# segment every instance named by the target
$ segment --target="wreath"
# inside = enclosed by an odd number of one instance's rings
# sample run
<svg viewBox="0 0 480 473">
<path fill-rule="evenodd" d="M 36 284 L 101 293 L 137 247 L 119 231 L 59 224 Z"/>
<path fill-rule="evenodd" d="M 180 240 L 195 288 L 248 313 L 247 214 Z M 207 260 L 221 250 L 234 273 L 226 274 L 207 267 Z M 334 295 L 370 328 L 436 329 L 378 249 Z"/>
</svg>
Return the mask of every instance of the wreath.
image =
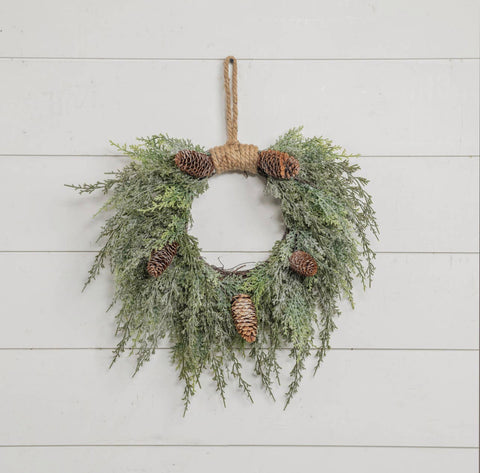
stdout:
<svg viewBox="0 0 480 473">
<path fill-rule="evenodd" d="M 370 247 L 368 235 L 378 236 L 371 196 L 364 190 L 368 180 L 355 174 L 360 166 L 349 162 L 350 155 L 324 138 L 305 138 L 298 127 L 281 136 L 268 150 L 260 151 L 256 146 L 240 144 L 237 139 L 237 62 L 229 56 L 224 63 L 228 141 L 225 145 L 206 150 L 185 140 L 161 134 L 139 140 L 139 144 L 131 146 L 113 145 L 133 161 L 96 184 L 71 185 L 82 194 L 99 190 L 110 196 L 101 209 L 110 211 L 99 237 L 104 244 L 96 256 L 85 285 L 89 284 L 108 261 L 113 274 L 115 290 L 112 305 L 120 303 L 116 319 L 118 341 L 112 363 L 126 350 L 136 354 L 137 362 L 135 373 L 155 352 L 161 340 L 166 339 L 170 345 L 172 360 L 184 385 L 183 399 L 186 411 L 204 372 L 209 372 L 224 403 L 227 380 L 233 379 L 252 401 L 251 386 L 244 376 L 241 362 L 250 357 L 253 374 L 258 376 L 267 393 L 274 399 L 274 384 L 280 381 L 281 366 L 277 356 L 280 349 L 288 348 L 291 358 L 289 387 L 286 392 L 286 407 L 298 389 L 308 356 L 315 352 L 317 359 L 316 370 L 326 354 L 339 310 L 338 301 L 345 297 L 353 306 L 352 283 L 357 275 L 366 287 L 372 280 L 374 253 Z M 208 177 L 228 171 L 239 171 L 260 176 L 265 184 L 265 192 L 279 200 L 286 229 L 284 236 L 275 243 L 268 258 L 249 270 L 220 268 L 209 264 L 202 258 L 197 239 L 187 232 L 192 222 L 191 209 L 193 200 L 208 189 Z M 229 64 L 233 66 L 230 81 Z"/>
</svg>

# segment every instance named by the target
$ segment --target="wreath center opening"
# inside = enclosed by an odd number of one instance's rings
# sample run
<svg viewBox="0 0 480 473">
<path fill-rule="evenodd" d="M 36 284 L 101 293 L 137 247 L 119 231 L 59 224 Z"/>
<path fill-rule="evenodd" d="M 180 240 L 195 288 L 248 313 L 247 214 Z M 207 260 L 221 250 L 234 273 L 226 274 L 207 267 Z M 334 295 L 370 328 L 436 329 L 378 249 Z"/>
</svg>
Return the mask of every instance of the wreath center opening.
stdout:
<svg viewBox="0 0 480 473">
<path fill-rule="evenodd" d="M 257 262 L 266 260 L 271 249 L 276 241 L 282 238 L 286 229 L 283 219 L 279 201 L 264 193 L 265 185 L 264 177 L 256 176 L 247 178 L 243 175 L 234 173 L 210 177 L 209 182 L 209 189 L 193 201 L 192 208 L 193 223 L 188 232 L 197 238 L 204 258 L 210 264 L 228 269 L 238 265 L 246 265 L 244 269 L 249 269 Z"/>
</svg>

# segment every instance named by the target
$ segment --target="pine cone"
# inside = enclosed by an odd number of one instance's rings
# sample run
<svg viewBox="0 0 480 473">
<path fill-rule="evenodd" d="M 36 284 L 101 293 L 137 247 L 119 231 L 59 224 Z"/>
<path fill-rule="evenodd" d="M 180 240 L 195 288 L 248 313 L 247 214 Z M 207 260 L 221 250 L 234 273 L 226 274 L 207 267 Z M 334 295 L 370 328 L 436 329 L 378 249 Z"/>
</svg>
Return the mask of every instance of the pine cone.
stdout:
<svg viewBox="0 0 480 473">
<path fill-rule="evenodd" d="M 286 153 L 270 149 L 259 152 L 258 168 L 266 174 L 275 178 L 282 179 L 290 179 L 298 174 L 300 167 L 299 161 Z"/>
<path fill-rule="evenodd" d="M 236 330 L 241 336 L 245 340 L 250 343 L 254 342 L 256 340 L 257 332 L 257 319 L 255 307 L 249 295 L 245 294 L 238 294 L 232 298 L 232 305 L 231 310 Z"/>
<path fill-rule="evenodd" d="M 290 257 L 290 268 L 294 271 L 301 275 L 306 276 L 313 276 L 318 272 L 318 267 L 317 263 L 313 257 L 309 254 L 303 251 L 294 251 Z"/>
<path fill-rule="evenodd" d="M 203 178 L 211 176 L 215 170 L 211 156 L 206 154 L 191 150 L 180 150 L 175 156 L 175 164 L 180 170 L 196 178 Z"/>
<path fill-rule="evenodd" d="M 162 249 L 158 250 L 153 250 L 147 265 L 147 271 L 151 276 L 155 277 L 159 277 L 167 268 L 172 262 L 175 255 L 176 255 L 178 248 L 179 244 L 175 242 L 170 244 L 165 245 Z"/>
</svg>

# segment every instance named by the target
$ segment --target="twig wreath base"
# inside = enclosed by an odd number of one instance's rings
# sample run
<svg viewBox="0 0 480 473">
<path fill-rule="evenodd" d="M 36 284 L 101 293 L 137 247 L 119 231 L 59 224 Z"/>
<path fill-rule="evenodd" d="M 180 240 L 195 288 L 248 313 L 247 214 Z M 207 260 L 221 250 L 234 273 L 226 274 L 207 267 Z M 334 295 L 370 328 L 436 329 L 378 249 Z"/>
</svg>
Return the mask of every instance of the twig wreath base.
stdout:
<svg viewBox="0 0 480 473">
<path fill-rule="evenodd" d="M 120 338 L 112 363 L 127 349 L 137 357 L 136 373 L 155 352 L 161 341 L 166 339 L 171 347 L 171 358 L 184 385 L 183 399 L 186 411 L 193 395 L 199 387 L 202 373 L 209 372 L 225 404 L 227 380 L 234 379 L 249 399 L 253 400 L 251 385 L 245 378 L 241 360 L 247 356 L 252 362 L 253 374 L 259 377 L 267 393 L 274 399 L 274 384 L 281 379 L 281 366 L 277 357 L 280 348 L 290 348 L 290 379 L 286 395 L 285 408 L 299 388 L 307 357 L 313 353 L 317 359 L 316 370 L 326 354 L 341 298 L 347 298 L 353 306 L 352 285 L 356 275 L 366 285 L 370 283 L 374 270 L 374 256 L 367 235 L 378 236 L 371 196 L 364 190 L 368 180 L 356 175 L 359 165 L 350 163 L 345 151 L 323 138 L 304 138 L 300 128 L 287 131 L 269 150 L 259 151 L 254 145 L 243 145 L 237 142 L 236 61 L 234 65 L 231 95 L 227 59 L 225 63 L 225 88 L 227 95 L 227 144 L 208 151 L 185 140 L 162 135 L 141 139 L 138 145 L 116 147 L 133 161 L 103 181 L 71 187 L 83 194 L 101 190 L 109 196 L 102 209 L 110 212 L 98 239 L 104 243 L 89 273 L 87 286 L 108 262 L 113 274 L 115 290 L 112 305 L 121 307 L 116 315 L 117 334 Z M 192 222 L 191 207 L 194 199 L 208 189 L 208 176 L 230 170 L 258 173 L 265 182 L 265 192 L 279 201 L 286 230 L 284 237 L 275 243 L 268 258 L 251 269 L 227 270 L 209 265 L 203 258 L 196 238 L 187 232 Z"/>
</svg>

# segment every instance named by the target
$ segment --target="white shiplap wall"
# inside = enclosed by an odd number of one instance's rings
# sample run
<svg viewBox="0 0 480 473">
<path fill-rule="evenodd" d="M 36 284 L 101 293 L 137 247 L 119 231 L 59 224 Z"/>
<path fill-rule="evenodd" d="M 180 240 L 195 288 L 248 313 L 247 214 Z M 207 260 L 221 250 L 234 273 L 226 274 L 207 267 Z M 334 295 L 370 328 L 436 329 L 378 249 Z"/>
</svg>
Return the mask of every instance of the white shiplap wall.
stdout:
<svg viewBox="0 0 480 473">
<path fill-rule="evenodd" d="M 53 0 L 4 0 L 0 6 L 0 221 L 0 473 L 94 473 L 222 471 L 239 472 L 395 472 L 475 473 L 478 469 L 478 347 L 479 2 L 475 0 L 245 1 Z M 227 410 L 221 406 L 207 378 L 187 417 L 181 418 L 181 390 L 164 349 L 132 380 L 132 360 L 127 358 L 108 371 L 111 347 L 115 345 L 113 316 L 104 315 L 113 289 L 107 273 L 84 294 L 79 293 L 94 252 L 101 219 L 90 218 L 103 198 L 77 196 L 62 183 L 98 180 L 103 172 L 122 166 L 126 158 L 113 154 L 107 139 L 123 142 L 161 131 L 209 146 L 224 142 L 222 58 L 231 53 L 239 58 L 240 139 L 265 147 L 290 127 L 304 124 L 306 135 L 323 134 L 356 154 L 374 197 L 382 232 L 377 248 L 377 276 L 371 291 L 357 291 L 357 310 L 345 308 L 326 361 L 315 378 L 307 374 L 302 390 L 287 411 L 258 394 L 253 407 L 232 387 Z M 261 196 L 261 182 L 235 175 L 213 178 L 210 191 L 195 203 L 196 231 L 210 261 L 221 259 L 227 266 L 263 258 L 281 229 L 275 205 Z M 240 233 L 229 215 L 232 208 L 246 222 Z"/>
</svg>

